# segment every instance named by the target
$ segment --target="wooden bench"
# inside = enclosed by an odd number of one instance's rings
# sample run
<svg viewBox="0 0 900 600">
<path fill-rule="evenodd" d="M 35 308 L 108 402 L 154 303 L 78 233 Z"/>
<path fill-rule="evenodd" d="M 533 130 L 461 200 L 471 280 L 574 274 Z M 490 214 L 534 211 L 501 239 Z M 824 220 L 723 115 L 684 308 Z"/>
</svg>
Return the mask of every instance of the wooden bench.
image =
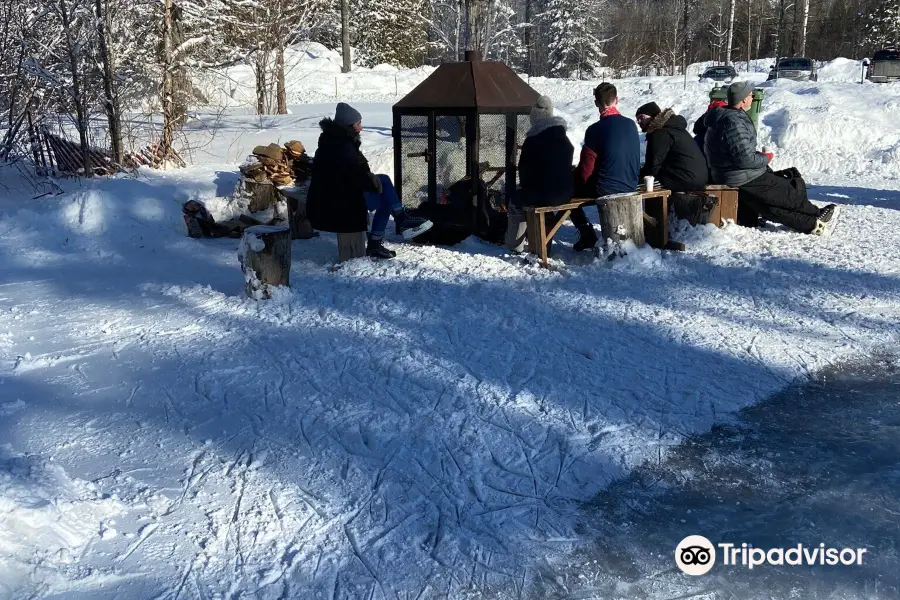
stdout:
<svg viewBox="0 0 900 600">
<path fill-rule="evenodd" d="M 596 198 L 576 198 L 567 204 L 547 207 L 524 207 L 526 218 L 526 233 L 530 251 L 538 256 L 543 267 L 549 268 L 548 253 L 548 244 L 575 209 L 596 205 Z M 684 245 L 679 242 L 670 241 L 668 235 L 668 201 L 671 191 L 664 189 L 658 189 L 648 192 L 639 188 L 638 192 L 644 203 L 645 236 L 651 247 L 674 250 L 684 250 Z M 559 213 L 558 218 L 548 232 L 546 221 L 547 214 Z"/>
<path fill-rule="evenodd" d="M 727 220 L 731 220 L 737 223 L 738 207 L 738 189 L 729 187 L 724 185 L 706 185 L 703 192 L 708 195 L 714 195 L 718 197 L 719 201 L 718 205 L 709 216 L 708 223 L 714 224 L 718 227 L 722 227 Z"/>
<path fill-rule="evenodd" d="M 697 190 L 680 193 L 674 193 L 670 201 L 671 207 L 678 218 L 688 220 L 692 225 L 705 224 L 712 224 L 721 228 L 727 220 L 737 221 L 738 201 L 738 190 L 724 185 L 708 185 L 701 190 Z M 717 199 L 712 208 L 703 200 L 713 196 Z"/>
</svg>

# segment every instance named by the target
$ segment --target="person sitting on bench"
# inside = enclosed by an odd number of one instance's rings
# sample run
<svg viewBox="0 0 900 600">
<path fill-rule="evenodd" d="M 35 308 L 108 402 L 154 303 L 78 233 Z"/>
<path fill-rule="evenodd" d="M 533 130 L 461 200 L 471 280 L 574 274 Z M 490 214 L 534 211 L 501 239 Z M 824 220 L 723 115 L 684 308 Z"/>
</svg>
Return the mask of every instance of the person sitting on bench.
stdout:
<svg viewBox="0 0 900 600">
<path fill-rule="evenodd" d="M 573 184 L 571 173 L 574 149 L 566 134 L 566 123 L 564 119 L 554 116 L 554 108 L 550 97 L 540 96 L 530 112 L 531 127 L 528 131 L 521 151 L 518 168 L 518 178 L 521 187 L 517 191 L 514 202 L 508 206 L 508 221 L 506 239 L 506 248 L 515 253 L 520 253 L 524 250 L 526 234 L 526 221 L 523 207 L 539 207 L 556 206 L 568 202 L 572 196 Z"/>
<path fill-rule="evenodd" d="M 706 116 L 716 108 L 727 106 L 727 103 L 721 100 L 714 100 L 709 104 L 706 112 L 698 118 L 693 127 L 694 138 L 702 153 L 704 150 L 704 142 L 707 129 L 705 122 Z"/>
<path fill-rule="evenodd" d="M 630 119 L 621 115 L 618 110 L 618 98 L 616 86 L 604 81 L 594 89 L 595 106 L 600 110 L 600 119 L 587 129 L 578 166 L 574 173 L 575 197 L 599 198 L 606 195 L 635 192 L 637 188 L 640 165 L 640 140 L 635 123 Z M 594 227 L 581 207 L 572 211 L 571 219 L 579 232 L 579 238 L 572 248 L 577 251 L 593 248 L 598 240 Z"/>
<path fill-rule="evenodd" d="M 367 211 L 375 211 L 366 251 L 367 256 L 375 258 L 393 258 L 397 254 L 383 245 L 383 239 L 390 217 L 394 216 L 396 232 L 408 240 L 429 230 L 433 224 L 428 220 L 408 215 L 404 209 L 388 175 L 374 175 L 360 149 L 361 144 L 362 118 L 359 112 L 345 103 L 338 103 L 334 119 L 325 118 L 319 123 L 322 130 L 313 162 L 307 204 L 307 215 L 314 229 L 337 233 L 355 233 L 367 230 Z"/>
<path fill-rule="evenodd" d="M 751 107 L 753 86 L 750 82 L 735 82 L 730 85 L 727 92 L 728 106 L 714 109 L 706 118 L 705 154 L 708 162 L 712 182 L 738 188 L 739 198 L 739 222 L 748 222 L 740 213 L 748 210 L 755 214 L 752 222 L 756 221 L 756 214 L 768 220 L 782 224 L 798 232 L 819 235 L 825 235 L 834 223 L 838 210 L 837 205 L 831 204 L 821 209 L 812 204 L 805 195 L 792 185 L 790 179 L 775 173 L 768 166 L 773 157 L 772 153 L 764 154 L 756 150 L 757 142 L 756 130 L 746 111 Z"/>
<path fill-rule="evenodd" d="M 646 132 L 646 156 L 644 165 L 639 173 L 640 177 L 653 176 L 665 188 L 675 192 L 685 192 L 702 190 L 708 181 L 708 169 L 705 158 L 694 140 L 686 130 L 687 124 L 686 120 L 669 109 L 662 110 L 654 101 L 640 107 L 636 113 L 636 120 L 642 131 Z"/>
</svg>

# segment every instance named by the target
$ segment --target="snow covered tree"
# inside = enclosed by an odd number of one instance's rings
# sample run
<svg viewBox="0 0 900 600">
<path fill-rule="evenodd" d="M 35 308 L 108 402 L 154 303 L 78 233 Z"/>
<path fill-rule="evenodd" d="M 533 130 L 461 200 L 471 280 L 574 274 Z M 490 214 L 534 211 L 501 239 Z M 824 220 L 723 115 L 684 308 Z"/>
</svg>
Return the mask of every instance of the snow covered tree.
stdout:
<svg viewBox="0 0 900 600">
<path fill-rule="evenodd" d="M 900 0 L 884 0 L 869 17 L 867 26 L 866 39 L 867 45 L 876 50 L 885 47 L 900 45 Z"/>
<path fill-rule="evenodd" d="M 385 63 L 400 67 L 413 67 L 422 66 L 428 42 L 426 31 L 430 23 L 430 3 L 426 0 L 351 0 L 352 44 L 359 54 L 359 61 L 367 66 Z"/>
<path fill-rule="evenodd" d="M 285 80 L 285 50 L 290 46 L 309 38 L 311 32 L 317 25 L 324 8 L 322 0 L 222 0 L 224 6 L 221 21 L 225 22 L 225 44 L 233 49 L 237 55 L 247 57 L 249 64 L 253 67 L 256 81 L 257 109 L 259 114 L 277 113 L 286 115 L 287 107 Z"/>
<path fill-rule="evenodd" d="M 491 29 L 491 35 L 487 42 L 485 57 L 503 62 L 514 68 L 521 69 L 526 69 L 526 52 L 522 37 L 522 33 L 525 29 L 522 24 L 517 22 L 516 10 L 506 0 L 497 0 L 493 6 L 493 11 Z"/>
<path fill-rule="evenodd" d="M 111 42 L 107 20 L 109 3 L 102 0 L 94 0 L 94 8 L 97 46 L 102 72 L 103 89 L 102 102 L 108 121 L 110 143 L 113 160 L 120 165 L 124 162 L 124 152 L 121 125 L 121 109 L 119 101 L 117 81 L 115 77 L 112 53 L 110 49 Z"/>
<path fill-rule="evenodd" d="M 565 77 L 589 78 L 595 75 L 600 66 L 603 55 L 603 41 L 597 36 L 600 26 L 598 16 L 601 7 L 596 0 L 550 0 L 545 16 L 549 29 L 549 52 L 550 72 L 552 76 Z"/>
</svg>

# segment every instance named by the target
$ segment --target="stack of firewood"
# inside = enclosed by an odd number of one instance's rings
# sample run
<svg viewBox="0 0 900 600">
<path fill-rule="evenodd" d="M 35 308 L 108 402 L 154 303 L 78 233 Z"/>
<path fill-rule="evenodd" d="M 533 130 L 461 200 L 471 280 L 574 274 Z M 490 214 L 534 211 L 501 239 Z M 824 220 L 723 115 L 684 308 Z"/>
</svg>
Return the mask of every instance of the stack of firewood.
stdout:
<svg viewBox="0 0 900 600">
<path fill-rule="evenodd" d="M 264 146 L 260 145 L 254 148 L 252 153 L 240 167 L 240 172 L 244 178 L 260 183 L 271 183 L 277 186 L 283 186 L 293 184 L 296 178 L 295 169 L 295 163 L 307 164 L 308 160 L 304 146 L 298 141 L 292 140 L 283 147 L 274 143 Z"/>
</svg>

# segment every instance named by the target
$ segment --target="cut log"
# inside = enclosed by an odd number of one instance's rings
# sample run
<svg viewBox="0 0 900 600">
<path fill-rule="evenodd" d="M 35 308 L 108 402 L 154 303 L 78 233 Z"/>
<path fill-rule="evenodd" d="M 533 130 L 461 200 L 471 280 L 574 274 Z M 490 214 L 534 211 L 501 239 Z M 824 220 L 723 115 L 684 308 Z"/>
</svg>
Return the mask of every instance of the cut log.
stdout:
<svg viewBox="0 0 900 600">
<path fill-rule="evenodd" d="M 695 226 L 699 224 L 713 224 L 719 226 L 721 221 L 719 199 L 715 194 L 697 193 L 673 193 L 672 198 L 672 207 L 677 217 L 688 221 L 691 226 Z"/>
<path fill-rule="evenodd" d="M 351 259 L 365 256 L 367 239 L 366 232 L 358 232 L 354 233 L 337 233 L 339 262 L 344 262 Z"/>
<path fill-rule="evenodd" d="M 278 196 L 276 188 L 272 183 L 266 182 L 260 182 L 242 177 L 241 184 L 249 201 L 249 213 L 255 213 L 262 212 L 275 207 L 278 201 Z"/>
<path fill-rule="evenodd" d="M 601 224 L 602 233 L 608 256 L 616 255 L 623 256 L 627 253 L 625 249 L 626 241 L 632 241 L 637 248 L 645 245 L 644 225 L 644 214 L 641 194 L 633 193 L 631 194 L 619 194 L 601 197 L 597 201 Z"/>
<path fill-rule="evenodd" d="M 291 258 L 291 238 L 289 228 L 272 226 L 253 226 L 244 230 L 239 249 L 238 255 L 246 283 L 245 291 L 248 296 L 257 300 L 271 297 L 274 286 L 289 286 L 289 277 Z"/>
<path fill-rule="evenodd" d="M 288 217 L 288 223 L 291 230 L 292 239 L 308 239 L 319 236 L 319 232 L 314 231 L 312 226 L 306 215 L 306 203 L 308 191 L 308 182 L 297 186 L 287 186 L 278 188 L 282 195 L 286 198 Z"/>
</svg>

